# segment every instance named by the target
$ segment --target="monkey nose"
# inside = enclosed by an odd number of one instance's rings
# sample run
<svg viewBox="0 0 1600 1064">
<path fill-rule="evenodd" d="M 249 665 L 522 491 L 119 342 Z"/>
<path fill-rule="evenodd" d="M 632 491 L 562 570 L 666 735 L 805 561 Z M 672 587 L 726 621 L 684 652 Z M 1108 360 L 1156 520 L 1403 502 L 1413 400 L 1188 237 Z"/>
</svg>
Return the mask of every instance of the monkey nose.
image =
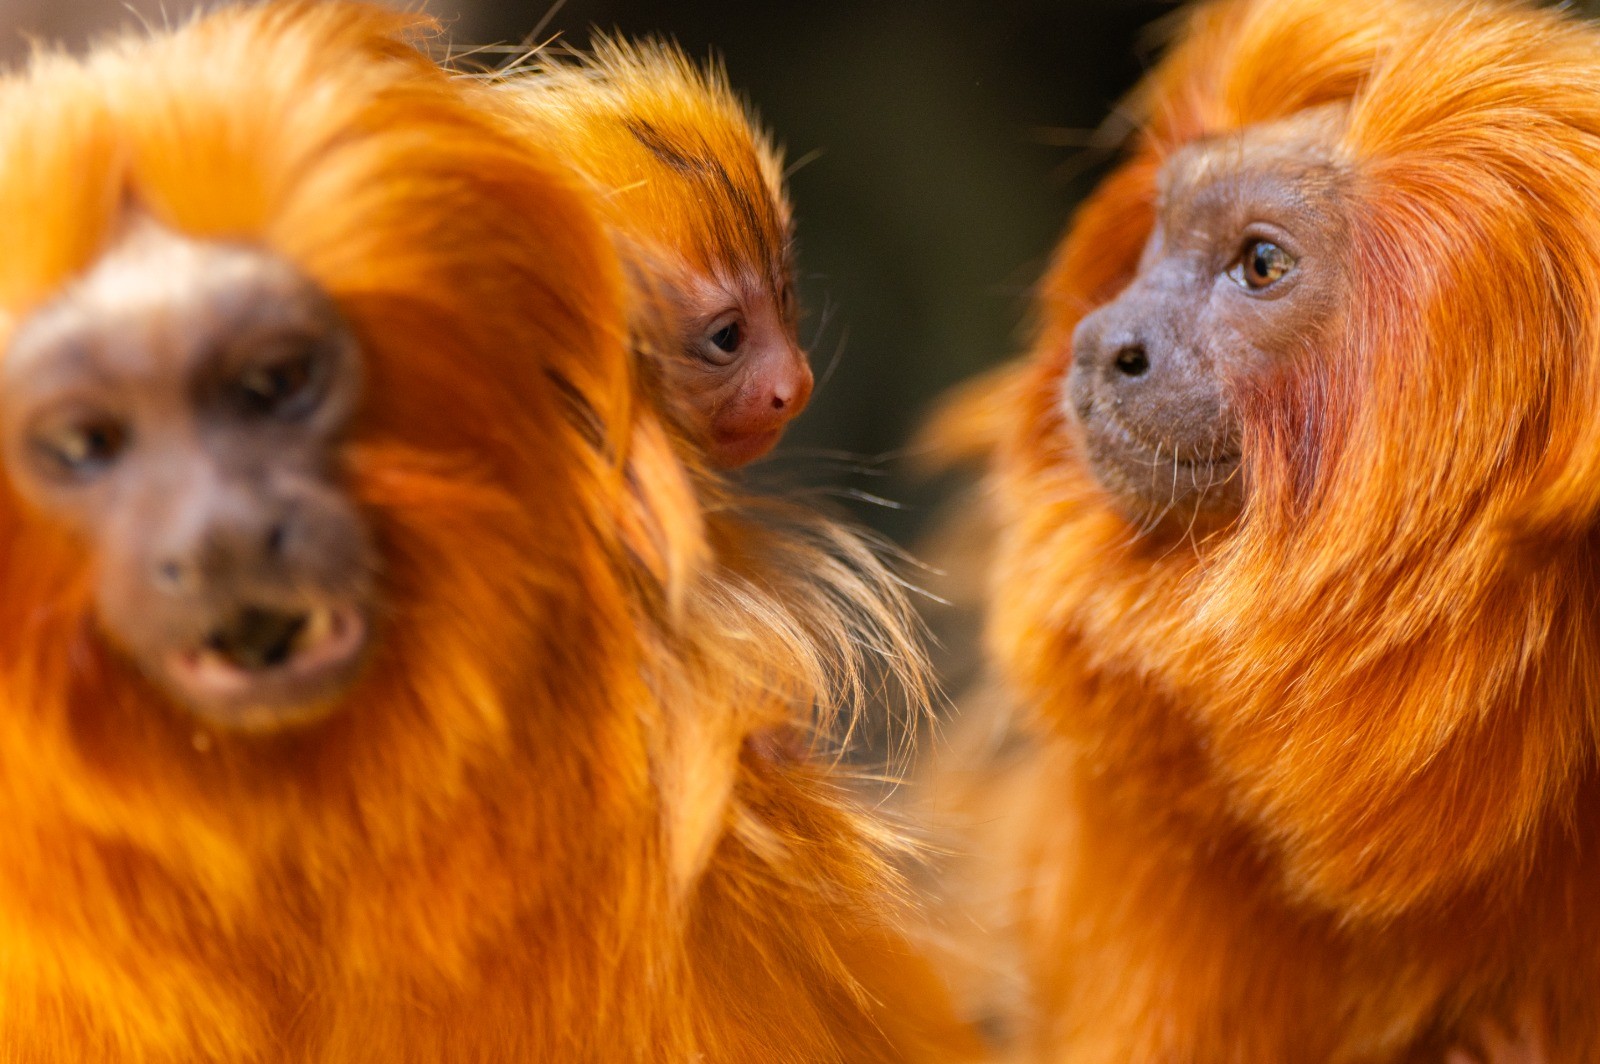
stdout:
<svg viewBox="0 0 1600 1064">
<path fill-rule="evenodd" d="M 1149 370 L 1150 362 L 1145 348 L 1142 344 L 1130 343 L 1118 348 L 1112 360 L 1112 368 L 1124 377 L 1137 378 L 1142 376 Z"/>
<path fill-rule="evenodd" d="M 156 589 L 169 596 L 199 593 L 209 581 L 228 578 L 244 573 L 273 570 L 285 559 L 291 534 L 290 519 L 260 521 L 219 521 L 202 530 L 192 541 L 160 553 L 151 564 L 150 579 Z"/>
<path fill-rule="evenodd" d="M 1080 322 L 1073 335 L 1073 362 L 1111 385 L 1120 385 L 1146 376 L 1152 368 L 1152 360 L 1142 325 L 1132 321 L 1113 303 L 1090 314 Z"/>
<path fill-rule="evenodd" d="M 152 582 L 157 589 L 168 594 L 181 594 L 193 589 L 196 582 L 196 567 L 177 557 L 165 557 L 153 563 L 151 575 Z"/>
<path fill-rule="evenodd" d="M 772 388 L 771 407 L 777 411 L 789 410 L 792 415 L 804 409 L 810 397 L 813 385 L 813 379 L 808 360 L 803 351 L 795 350 L 792 357 L 794 372 L 781 375 Z"/>
</svg>

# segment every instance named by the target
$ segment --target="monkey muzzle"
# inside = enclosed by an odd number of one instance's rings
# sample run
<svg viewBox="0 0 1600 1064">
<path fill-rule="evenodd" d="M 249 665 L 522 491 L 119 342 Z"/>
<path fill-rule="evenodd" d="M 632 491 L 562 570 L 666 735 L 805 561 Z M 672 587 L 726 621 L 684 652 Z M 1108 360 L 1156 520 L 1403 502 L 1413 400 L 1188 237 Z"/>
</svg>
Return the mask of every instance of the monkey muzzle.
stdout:
<svg viewBox="0 0 1600 1064">
<path fill-rule="evenodd" d="M 371 554 L 363 519 L 340 493 L 318 489 L 226 488 L 195 478 L 197 495 L 160 518 L 142 519 L 144 548 L 108 559 L 101 589 L 101 617 L 111 635 L 176 702 L 210 725 L 236 732 L 265 733 L 313 723 L 331 714 L 359 672 L 371 639 Z"/>
<path fill-rule="evenodd" d="M 369 633 L 364 611 L 353 603 L 337 602 L 294 607 L 243 606 L 232 610 L 197 636 L 161 653 L 154 664 L 158 679 L 195 714 L 213 725 L 237 731 L 262 732 L 311 723 L 326 716 L 361 664 Z"/>
<path fill-rule="evenodd" d="M 315 688 L 331 673 L 340 673 L 359 656 L 366 637 L 366 622 L 357 608 L 341 605 L 321 605 L 301 611 L 244 607 L 207 635 L 201 646 L 170 654 L 166 671 L 190 694 L 190 702 L 249 702 L 253 692 L 261 686 Z"/>
<path fill-rule="evenodd" d="M 1243 504 L 1241 450 L 1236 422 L 1222 382 L 1184 337 L 1189 331 L 1163 319 L 1137 284 L 1119 298 L 1085 317 L 1074 333 L 1072 364 L 1062 387 L 1064 403 L 1077 423 L 1082 452 L 1099 483 L 1116 497 L 1131 518 L 1147 526 L 1169 521 L 1193 529 L 1197 521 L 1228 520 Z"/>
</svg>

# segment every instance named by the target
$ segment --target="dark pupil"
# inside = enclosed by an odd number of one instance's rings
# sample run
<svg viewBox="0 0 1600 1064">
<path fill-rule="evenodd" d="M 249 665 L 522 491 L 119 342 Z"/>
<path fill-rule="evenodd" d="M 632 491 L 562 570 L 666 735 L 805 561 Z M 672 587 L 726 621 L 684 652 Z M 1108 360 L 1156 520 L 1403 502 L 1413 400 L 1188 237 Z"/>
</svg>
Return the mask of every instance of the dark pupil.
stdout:
<svg viewBox="0 0 1600 1064">
<path fill-rule="evenodd" d="M 123 449 L 126 434 L 119 424 L 109 421 L 72 425 L 46 446 L 65 468 L 77 474 L 95 471 L 111 463 Z"/>
<path fill-rule="evenodd" d="M 729 353 L 735 352 L 740 345 L 742 338 L 740 326 L 737 322 L 732 322 L 722 328 L 712 335 L 711 340 L 714 346 L 723 351 Z"/>
<path fill-rule="evenodd" d="M 1251 267 L 1252 279 L 1264 283 L 1270 283 L 1280 278 L 1287 270 L 1287 255 L 1276 245 L 1266 242 L 1258 242 L 1253 247 L 1251 257 Z"/>
<path fill-rule="evenodd" d="M 245 372 L 239 382 L 241 393 L 247 407 L 254 412 L 266 414 L 277 412 L 307 390 L 312 374 L 312 359 L 307 355 L 288 359 L 268 365 L 253 367 Z"/>
</svg>

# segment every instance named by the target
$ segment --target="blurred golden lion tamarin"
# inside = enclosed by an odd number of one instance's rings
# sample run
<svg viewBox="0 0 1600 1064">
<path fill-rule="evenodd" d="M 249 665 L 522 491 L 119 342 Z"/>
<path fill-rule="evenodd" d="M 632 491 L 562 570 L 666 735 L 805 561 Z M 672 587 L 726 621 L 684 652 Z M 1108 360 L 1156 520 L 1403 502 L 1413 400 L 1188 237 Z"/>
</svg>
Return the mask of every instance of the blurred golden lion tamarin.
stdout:
<svg viewBox="0 0 1600 1064">
<path fill-rule="evenodd" d="M 46 54 L 0 86 L 0 206 L 9 240 L 0 264 L 0 432 L 6 471 L 0 527 L 0 1053 L 9 1062 L 875 1061 L 956 1060 L 965 1044 L 932 979 L 896 931 L 891 834 L 857 811 L 810 758 L 769 756 L 751 739 L 848 701 L 866 643 L 916 656 L 899 599 L 875 558 L 837 527 L 791 542 L 774 528 L 739 534 L 740 515 L 708 516 L 627 347 L 628 289 L 590 193 L 550 152 L 531 150 L 493 92 L 446 76 L 412 45 L 428 22 L 358 4 L 294 2 L 222 10 L 176 31 L 113 43 L 80 62 Z M 779 596 L 760 581 L 760 559 L 803 558 L 808 594 Z"/>
<path fill-rule="evenodd" d="M 715 467 L 740 466 L 768 453 L 810 398 L 813 374 L 798 338 L 792 215 L 779 151 L 717 69 L 700 70 L 673 45 L 600 40 L 588 56 L 573 58 L 544 53 L 535 65 L 507 76 L 501 84 L 534 140 L 555 150 L 595 183 L 636 285 L 635 341 L 657 361 L 683 430 Z"/>
<path fill-rule="evenodd" d="M 973 877 L 1016 953 L 1032 996 L 1019 1020 L 1019 1059 L 1077 1064 L 1422 1064 L 1477 1047 L 1482 1031 L 1534 1024 L 1528 1042 L 1560 1064 L 1600 1061 L 1600 787 L 1596 549 L 1600 496 L 1600 31 L 1553 10 L 1443 0 L 1229 0 L 1203 7 L 1134 100 L 1142 128 L 1129 156 L 1081 209 L 1040 290 L 1041 328 L 1029 359 L 953 421 L 958 439 L 998 438 L 993 477 L 999 549 L 989 642 L 1022 720 L 987 759 L 966 761 Z"/>
</svg>

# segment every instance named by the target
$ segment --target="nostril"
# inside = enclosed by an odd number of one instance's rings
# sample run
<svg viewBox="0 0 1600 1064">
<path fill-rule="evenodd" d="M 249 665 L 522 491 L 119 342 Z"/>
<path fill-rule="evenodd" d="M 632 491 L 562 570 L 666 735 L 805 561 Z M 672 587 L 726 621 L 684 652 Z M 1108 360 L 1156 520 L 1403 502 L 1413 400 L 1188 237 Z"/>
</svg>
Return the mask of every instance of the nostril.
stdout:
<svg viewBox="0 0 1600 1064">
<path fill-rule="evenodd" d="M 155 568 L 155 575 L 158 586 L 167 591 L 175 591 L 180 589 L 184 581 L 184 567 L 178 560 L 168 559 L 157 564 Z"/>
<path fill-rule="evenodd" d="M 785 408 L 787 404 L 787 400 L 782 396 L 778 395 L 774 395 L 772 401 L 772 405 L 775 410 L 781 410 Z"/>
<path fill-rule="evenodd" d="M 1127 346 L 1117 353 L 1114 363 L 1116 370 L 1127 377 L 1136 378 L 1145 374 L 1149 368 L 1149 361 L 1146 352 L 1142 346 Z"/>
<path fill-rule="evenodd" d="M 270 557 L 277 557 L 282 555 L 287 539 L 287 522 L 279 522 L 270 528 L 266 542 L 266 548 Z"/>
</svg>

